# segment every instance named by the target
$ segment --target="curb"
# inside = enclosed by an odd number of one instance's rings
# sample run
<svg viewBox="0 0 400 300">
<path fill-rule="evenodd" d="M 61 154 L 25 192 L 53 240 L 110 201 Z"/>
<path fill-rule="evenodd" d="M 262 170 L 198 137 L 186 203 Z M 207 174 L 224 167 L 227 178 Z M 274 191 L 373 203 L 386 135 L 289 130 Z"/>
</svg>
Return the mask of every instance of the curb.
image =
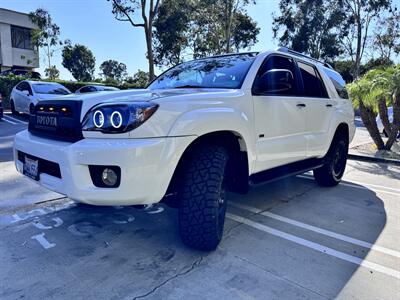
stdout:
<svg viewBox="0 0 400 300">
<path fill-rule="evenodd" d="M 399 166 L 400 166 L 400 160 L 391 159 L 375 157 L 371 156 L 361 155 L 352 154 L 348 154 L 348 159 L 353 160 L 369 162 L 383 163 L 396 165 Z"/>
</svg>

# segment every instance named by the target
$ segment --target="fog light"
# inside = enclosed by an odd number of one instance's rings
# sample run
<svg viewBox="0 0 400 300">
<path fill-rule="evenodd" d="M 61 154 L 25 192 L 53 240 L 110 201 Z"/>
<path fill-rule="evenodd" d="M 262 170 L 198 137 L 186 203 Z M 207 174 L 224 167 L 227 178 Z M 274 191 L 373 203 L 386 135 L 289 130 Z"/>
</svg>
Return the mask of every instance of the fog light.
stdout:
<svg viewBox="0 0 400 300">
<path fill-rule="evenodd" d="M 109 168 L 105 168 L 102 173 L 102 181 L 105 185 L 109 186 L 113 186 L 116 185 L 117 181 L 118 181 L 118 177 L 115 171 Z"/>
</svg>

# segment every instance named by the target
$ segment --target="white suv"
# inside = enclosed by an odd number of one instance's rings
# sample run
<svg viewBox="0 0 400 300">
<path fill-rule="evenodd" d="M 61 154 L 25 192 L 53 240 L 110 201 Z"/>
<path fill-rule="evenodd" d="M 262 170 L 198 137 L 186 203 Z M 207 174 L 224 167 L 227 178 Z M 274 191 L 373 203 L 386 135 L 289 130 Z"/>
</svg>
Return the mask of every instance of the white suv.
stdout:
<svg viewBox="0 0 400 300">
<path fill-rule="evenodd" d="M 345 169 L 348 146 L 355 132 L 353 107 L 349 100 L 341 76 L 328 66 L 291 50 L 282 47 L 276 51 L 225 55 L 201 59 L 183 63 L 166 71 L 149 85 L 147 89 L 64 96 L 62 100 L 43 101 L 36 105 L 30 118 L 28 130 L 18 133 L 15 139 L 15 162 L 17 170 L 50 189 L 65 195 L 74 200 L 95 205 L 141 205 L 162 202 L 179 207 L 179 230 L 183 242 L 191 247 L 203 250 L 215 250 L 222 237 L 226 207 L 226 190 L 242 193 L 247 192 L 250 183 L 258 183 L 285 176 L 312 170 L 318 183 L 325 186 L 333 186 L 339 183 Z"/>
</svg>

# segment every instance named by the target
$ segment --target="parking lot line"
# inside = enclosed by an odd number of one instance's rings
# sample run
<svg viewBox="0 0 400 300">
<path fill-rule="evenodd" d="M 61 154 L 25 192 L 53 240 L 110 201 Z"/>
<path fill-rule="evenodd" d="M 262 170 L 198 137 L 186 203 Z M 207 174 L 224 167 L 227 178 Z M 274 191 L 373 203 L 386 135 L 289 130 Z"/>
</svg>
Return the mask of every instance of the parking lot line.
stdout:
<svg viewBox="0 0 400 300">
<path fill-rule="evenodd" d="M 373 250 L 393 256 L 400 257 L 400 252 L 395 250 L 390 249 L 357 239 L 341 234 L 311 225 L 278 215 L 267 211 L 263 211 L 257 208 L 241 204 L 230 202 L 229 205 L 257 214 L 258 214 L 292 225 L 327 236 L 350 243 L 356 245 Z"/>
<path fill-rule="evenodd" d="M 14 122 L 9 120 L 3 115 L 3 116 L 2 120 L 11 124 L 15 125 L 18 124 Z"/>
<path fill-rule="evenodd" d="M 227 213 L 227 217 L 237 222 L 247 225 L 251 227 L 265 232 L 284 239 L 298 244 L 317 251 L 340 259 L 357 265 L 365 267 L 398 279 L 400 279 L 400 271 L 393 269 L 350 255 L 302 238 L 264 225 L 251 220 L 231 213 Z"/>
<path fill-rule="evenodd" d="M 10 121 L 19 123 L 24 124 L 28 124 L 28 122 L 17 119 L 8 115 L 4 114 L 4 116 L 3 114 L 4 118 L 6 118 Z"/>
<path fill-rule="evenodd" d="M 361 182 L 351 181 L 355 183 L 353 184 L 342 182 L 339 185 L 366 190 L 372 190 L 372 191 L 384 193 L 396 196 L 400 196 L 400 190 L 395 189 L 383 186 L 375 185 L 367 183 Z M 307 175 L 297 175 L 298 178 L 301 178 L 310 180 L 314 180 L 315 179 L 311 176 Z M 396 192 L 388 191 L 387 190 L 391 190 L 398 191 L 396 194 Z M 361 186 L 355 185 L 355 184 L 359 184 Z M 372 188 L 367 188 L 370 187 Z M 383 189 L 388 189 L 386 190 Z"/>
</svg>

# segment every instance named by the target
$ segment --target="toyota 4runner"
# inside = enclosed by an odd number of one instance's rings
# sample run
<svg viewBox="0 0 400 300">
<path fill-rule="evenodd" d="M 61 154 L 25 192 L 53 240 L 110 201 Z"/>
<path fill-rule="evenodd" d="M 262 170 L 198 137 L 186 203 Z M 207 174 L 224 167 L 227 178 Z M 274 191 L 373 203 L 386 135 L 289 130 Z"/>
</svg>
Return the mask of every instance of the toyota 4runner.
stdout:
<svg viewBox="0 0 400 300">
<path fill-rule="evenodd" d="M 163 202 L 179 208 L 179 232 L 184 243 L 196 249 L 207 250 L 215 249 L 221 241 L 227 204 L 226 191 L 246 193 L 250 185 L 312 170 L 316 181 L 323 186 L 336 186 L 344 174 L 349 144 L 355 133 L 353 108 L 346 92 L 343 78 L 329 66 L 287 48 L 280 48 L 275 51 L 223 55 L 186 62 L 169 69 L 157 78 L 145 89 L 70 95 L 58 99 L 39 102 L 31 112 L 28 129 L 16 134 L 14 154 L 17 170 L 49 189 L 63 194 L 76 201 L 96 205 L 143 205 Z"/>
</svg>

